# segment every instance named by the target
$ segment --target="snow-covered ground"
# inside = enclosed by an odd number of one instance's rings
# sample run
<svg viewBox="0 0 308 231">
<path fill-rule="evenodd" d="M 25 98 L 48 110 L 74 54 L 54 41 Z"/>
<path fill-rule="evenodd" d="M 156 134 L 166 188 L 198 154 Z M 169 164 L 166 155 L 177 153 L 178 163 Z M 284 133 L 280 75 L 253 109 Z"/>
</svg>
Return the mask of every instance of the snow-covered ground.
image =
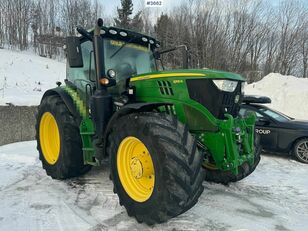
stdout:
<svg viewBox="0 0 308 231">
<path fill-rule="evenodd" d="M 308 188 L 307 165 L 286 158 L 264 155 L 257 169 L 247 178 L 239 182 L 226 186 L 204 182 L 205 189 L 198 202 L 194 207 L 185 213 L 165 223 L 149 227 L 143 224 L 138 224 L 135 219 L 128 216 L 124 208 L 119 205 L 117 195 L 112 193 L 112 184 L 109 178 L 109 171 L 108 166 L 92 169 L 86 176 L 63 181 L 53 180 L 47 176 L 41 166 L 35 146 L 35 141 L 7 145 L 0 147 L 0 230 L 34 230 L 50 230 L 55 231 L 62 230 L 66 231 L 93 230 L 239 230 L 243 231 L 254 230 L 258 231 L 277 230 L 283 231 L 287 230 L 306 231 L 308 226 Z"/>
<path fill-rule="evenodd" d="M 0 105 L 5 105 L 9 103 L 16 105 L 25 105 L 27 106 L 39 104 L 43 93 L 50 88 L 56 87 L 56 81 L 63 81 L 65 78 L 65 63 L 38 56 L 28 52 L 23 53 L 4 49 L 0 49 Z"/>
<path fill-rule="evenodd" d="M 245 88 L 245 93 L 271 97 L 272 103 L 268 105 L 270 107 L 284 113 L 285 114 L 298 119 L 308 120 L 308 78 L 299 78 L 292 76 L 285 76 L 278 73 L 271 73 L 258 82 L 250 84 Z"/>
</svg>

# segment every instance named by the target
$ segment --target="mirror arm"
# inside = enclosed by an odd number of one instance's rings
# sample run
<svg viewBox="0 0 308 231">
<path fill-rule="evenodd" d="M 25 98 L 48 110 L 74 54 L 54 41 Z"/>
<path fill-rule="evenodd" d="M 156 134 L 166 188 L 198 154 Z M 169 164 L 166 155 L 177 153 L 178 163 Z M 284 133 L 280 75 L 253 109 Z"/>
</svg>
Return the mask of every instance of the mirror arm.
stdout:
<svg viewBox="0 0 308 231">
<path fill-rule="evenodd" d="M 177 47 L 173 47 L 173 48 L 168 49 L 157 52 L 159 55 L 162 54 L 167 53 L 173 51 L 177 49 Z"/>
<path fill-rule="evenodd" d="M 161 59 L 161 57 L 159 60 L 161 64 L 163 70 L 165 70 L 164 64 L 163 63 Z"/>
<path fill-rule="evenodd" d="M 80 26 L 77 26 L 76 30 L 79 32 L 77 33 L 79 33 L 83 36 L 87 38 L 88 40 L 93 41 L 93 37 L 90 33 Z"/>
<path fill-rule="evenodd" d="M 183 48 L 186 50 L 184 51 L 188 51 L 188 47 L 184 44 L 177 46 L 176 49 L 184 47 Z"/>
<path fill-rule="evenodd" d="M 178 49 L 180 48 L 184 48 L 184 51 L 185 53 L 183 57 L 184 58 L 183 63 L 183 68 L 186 69 L 188 68 L 188 47 L 185 45 L 183 44 L 172 48 L 160 51 L 156 51 L 154 54 L 154 56 L 157 60 L 159 58 L 161 54 L 167 53 Z"/>
<path fill-rule="evenodd" d="M 186 45 L 182 44 L 183 45 L 180 45 L 176 48 L 184 48 L 183 59 L 184 59 L 183 62 L 183 67 L 184 69 L 188 69 L 188 47 Z"/>
</svg>

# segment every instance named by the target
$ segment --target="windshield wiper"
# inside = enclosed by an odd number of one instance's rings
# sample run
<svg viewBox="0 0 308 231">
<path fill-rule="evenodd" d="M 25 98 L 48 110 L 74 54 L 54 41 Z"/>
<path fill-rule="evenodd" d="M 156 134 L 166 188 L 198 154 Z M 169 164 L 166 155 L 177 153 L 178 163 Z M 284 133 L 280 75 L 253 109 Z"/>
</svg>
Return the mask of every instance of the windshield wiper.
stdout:
<svg viewBox="0 0 308 231">
<path fill-rule="evenodd" d="M 131 39 L 126 42 L 118 49 L 110 56 L 110 59 L 114 57 L 120 50 L 121 52 L 121 49 L 125 47 L 128 43 L 132 42 L 135 38 L 136 37 L 132 37 Z"/>
</svg>

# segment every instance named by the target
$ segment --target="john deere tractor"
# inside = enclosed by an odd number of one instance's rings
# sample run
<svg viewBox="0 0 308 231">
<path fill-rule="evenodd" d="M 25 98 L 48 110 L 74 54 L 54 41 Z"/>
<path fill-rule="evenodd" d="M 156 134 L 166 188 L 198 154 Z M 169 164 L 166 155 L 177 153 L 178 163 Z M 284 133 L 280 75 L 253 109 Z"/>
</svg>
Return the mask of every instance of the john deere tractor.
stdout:
<svg viewBox="0 0 308 231">
<path fill-rule="evenodd" d="M 125 207 L 129 216 L 134 216 L 138 222 L 144 222 L 148 224 L 160 223 L 185 212 L 196 204 L 203 190 L 202 182 L 206 180 L 224 184 L 240 180 L 253 172 L 260 160 L 259 150 L 255 141 L 254 132 L 255 114 L 241 119 L 238 114 L 243 95 L 242 91 L 244 79 L 238 74 L 206 69 L 187 69 L 187 58 L 184 63 L 184 69 L 159 71 L 157 65 L 162 54 L 175 49 L 161 50 L 159 42 L 151 37 L 125 29 L 104 26 L 102 20 L 98 19 L 94 29 L 88 31 L 80 27 L 76 30 L 82 35 L 68 37 L 66 41 L 67 65 L 67 75 L 64 86 L 58 81 L 58 87 L 46 91 L 42 98 L 38 111 L 36 130 L 37 146 L 42 164 L 48 175 L 55 179 L 65 179 L 83 174 L 90 170 L 92 166 L 97 166 L 109 158 L 111 179 L 114 185 L 114 192 L 118 194 L 120 204 Z"/>
</svg>

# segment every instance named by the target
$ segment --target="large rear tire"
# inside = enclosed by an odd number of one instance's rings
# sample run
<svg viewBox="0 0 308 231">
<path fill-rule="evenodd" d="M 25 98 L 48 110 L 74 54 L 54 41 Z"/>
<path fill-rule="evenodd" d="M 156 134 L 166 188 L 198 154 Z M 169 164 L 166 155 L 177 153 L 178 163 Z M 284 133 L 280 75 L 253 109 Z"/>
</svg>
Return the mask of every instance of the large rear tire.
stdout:
<svg viewBox="0 0 308 231">
<path fill-rule="evenodd" d="M 139 113 L 137 114 L 132 114 L 122 117 L 116 121 L 108 138 L 108 142 L 107 151 L 110 156 L 111 172 L 111 178 L 114 184 L 114 192 L 118 194 L 121 205 L 124 205 L 129 215 L 136 217 L 138 222 L 144 222 L 150 225 L 163 222 L 184 212 L 191 208 L 197 201 L 203 190 L 202 183 L 204 179 L 204 172 L 202 168 L 202 163 L 203 157 L 198 151 L 195 140 L 189 132 L 187 127 L 182 124 L 174 117 L 165 114 L 153 113 Z"/>
<path fill-rule="evenodd" d="M 37 149 L 39 152 L 39 157 L 42 162 L 42 166 L 48 175 L 55 179 L 64 179 L 81 175 L 92 169 L 90 165 L 84 165 L 83 160 L 82 143 L 77 124 L 75 119 L 66 106 L 60 96 L 56 95 L 52 95 L 44 97 L 38 109 L 36 128 Z"/>
<path fill-rule="evenodd" d="M 255 138 L 255 147 L 254 162 L 252 166 L 251 166 L 246 162 L 239 166 L 238 170 L 238 174 L 234 174 L 233 172 L 229 171 L 225 171 L 218 169 L 212 168 L 206 165 L 203 165 L 204 168 L 206 172 L 206 175 L 205 180 L 211 182 L 225 184 L 227 184 L 231 182 L 236 182 L 241 180 L 245 178 L 251 174 L 256 168 L 260 161 L 261 157 L 260 155 L 262 148 L 260 145 L 260 138 L 256 133 Z"/>
</svg>

